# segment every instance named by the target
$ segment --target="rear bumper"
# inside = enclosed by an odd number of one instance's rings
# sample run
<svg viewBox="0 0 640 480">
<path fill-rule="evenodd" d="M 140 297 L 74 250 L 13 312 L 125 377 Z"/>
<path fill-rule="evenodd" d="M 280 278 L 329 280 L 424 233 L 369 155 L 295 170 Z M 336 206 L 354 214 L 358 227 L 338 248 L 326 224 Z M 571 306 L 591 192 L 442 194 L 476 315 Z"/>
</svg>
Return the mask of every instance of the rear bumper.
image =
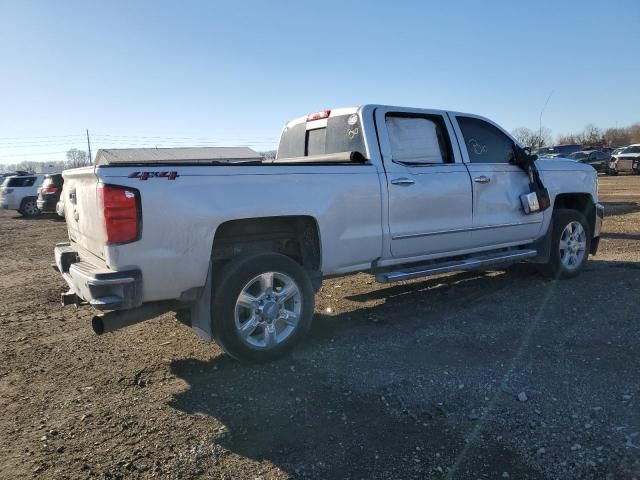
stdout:
<svg viewBox="0 0 640 480">
<path fill-rule="evenodd" d="M 55 261 L 56 267 L 70 288 L 70 292 L 99 310 L 115 310 L 135 308 L 142 304 L 142 276 L 140 270 L 131 270 L 114 272 L 105 267 L 101 267 L 81 258 L 77 250 L 67 243 L 62 243 L 55 246 Z"/>
<path fill-rule="evenodd" d="M 37 206 L 40 211 L 45 212 L 55 212 L 56 210 L 57 198 L 50 196 L 45 196 L 41 197 L 38 197 L 37 202 Z"/>
</svg>

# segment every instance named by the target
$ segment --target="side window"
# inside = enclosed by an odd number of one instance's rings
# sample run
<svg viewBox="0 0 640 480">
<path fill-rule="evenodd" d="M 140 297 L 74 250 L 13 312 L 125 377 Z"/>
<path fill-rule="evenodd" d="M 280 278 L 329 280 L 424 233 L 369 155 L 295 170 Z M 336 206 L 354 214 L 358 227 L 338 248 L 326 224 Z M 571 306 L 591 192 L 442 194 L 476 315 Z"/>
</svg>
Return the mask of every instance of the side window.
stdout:
<svg viewBox="0 0 640 480">
<path fill-rule="evenodd" d="M 406 164 L 436 164 L 451 163 L 453 159 L 450 143 L 446 131 L 443 119 L 437 116 L 411 116 L 396 114 L 388 114 L 385 119 L 386 126 L 390 143 L 393 161 Z"/>
<path fill-rule="evenodd" d="M 33 186 L 35 182 L 37 177 L 28 177 L 23 176 L 11 178 L 6 186 L 11 187 L 29 187 Z"/>
<path fill-rule="evenodd" d="M 457 120 L 461 130 L 471 163 L 510 163 L 514 158 L 514 146 L 512 140 L 494 126 L 482 120 L 474 118 L 457 116 Z"/>
</svg>

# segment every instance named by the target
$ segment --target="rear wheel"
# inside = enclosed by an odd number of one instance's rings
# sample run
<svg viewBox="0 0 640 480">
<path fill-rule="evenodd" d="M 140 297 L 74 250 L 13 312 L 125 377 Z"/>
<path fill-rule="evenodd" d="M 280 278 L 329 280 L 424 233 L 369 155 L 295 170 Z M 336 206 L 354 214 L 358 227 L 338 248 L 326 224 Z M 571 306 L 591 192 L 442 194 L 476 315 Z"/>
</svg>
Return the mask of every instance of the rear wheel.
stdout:
<svg viewBox="0 0 640 480">
<path fill-rule="evenodd" d="M 214 334 L 217 340 L 227 353 L 240 361 L 263 362 L 278 358 L 286 354 L 300 342 L 310 327 L 314 309 L 314 295 L 311 281 L 300 265 L 288 257 L 273 253 L 266 253 L 243 257 L 233 260 L 217 275 L 214 285 L 212 318 Z"/>
<path fill-rule="evenodd" d="M 37 206 L 37 199 L 34 197 L 26 197 L 22 202 L 19 211 L 22 215 L 27 217 L 32 216 L 38 215 L 40 212 Z"/>
<path fill-rule="evenodd" d="M 543 266 L 543 273 L 554 278 L 569 278 L 578 274 L 587 262 L 590 248 L 591 234 L 589 225 L 584 216 L 579 211 L 568 209 L 559 209 L 554 212 L 552 222 L 552 236 L 551 251 L 549 263 Z"/>
</svg>

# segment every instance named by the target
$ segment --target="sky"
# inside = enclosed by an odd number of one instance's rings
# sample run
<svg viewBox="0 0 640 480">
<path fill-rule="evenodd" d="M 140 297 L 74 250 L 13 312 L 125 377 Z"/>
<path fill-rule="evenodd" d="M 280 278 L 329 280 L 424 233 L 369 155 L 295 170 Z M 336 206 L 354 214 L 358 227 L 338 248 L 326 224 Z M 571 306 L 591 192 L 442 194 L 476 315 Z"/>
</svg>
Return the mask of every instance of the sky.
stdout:
<svg viewBox="0 0 640 480">
<path fill-rule="evenodd" d="M 537 128 L 543 107 L 542 124 L 556 135 L 581 130 L 588 122 L 604 128 L 640 122 L 640 0 L 578 1 L 349 1 L 161 1 L 54 1 L 0 0 L 0 163 L 64 160 L 68 148 L 86 149 L 86 128 L 90 133 L 93 155 L 98 148 L 211 145 L 247 145 L 259 150 L 275 149 L 281 128 L 287 120 L 326 108 L 374 103 L 463 111 L 487 116 L 509 130 L 522 126 Z"/>
</svg>

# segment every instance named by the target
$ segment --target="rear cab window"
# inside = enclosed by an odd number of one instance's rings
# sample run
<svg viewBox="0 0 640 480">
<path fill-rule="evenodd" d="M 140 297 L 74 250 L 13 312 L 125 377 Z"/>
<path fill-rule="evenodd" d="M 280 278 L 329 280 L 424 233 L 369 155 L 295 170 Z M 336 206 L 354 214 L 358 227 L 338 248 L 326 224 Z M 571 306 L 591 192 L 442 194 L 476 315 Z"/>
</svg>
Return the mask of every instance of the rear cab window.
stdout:
<svg viewBox="0 0 640 480">
<path fill-rule="evenodd" d="M 385 121 L 393 162 L 408 165 L 439 165 L 453 162 L 453 155 L 443 117 L 436 115 L 425 115 L 398 113 L 386 113 Z"/>
<path fill-rule="evenodd" d="M 281 135 L 277 156 L 278 159 L 301 157 L 317 155 L 351 152 L 358 152 L 366 157 L 366 150 L 359 116 L 355 111 L 351 113 L 333 115 L 330 113 L 328 117 L 315 120 L 309 120 L 287 125 Z"/>
</svg>

